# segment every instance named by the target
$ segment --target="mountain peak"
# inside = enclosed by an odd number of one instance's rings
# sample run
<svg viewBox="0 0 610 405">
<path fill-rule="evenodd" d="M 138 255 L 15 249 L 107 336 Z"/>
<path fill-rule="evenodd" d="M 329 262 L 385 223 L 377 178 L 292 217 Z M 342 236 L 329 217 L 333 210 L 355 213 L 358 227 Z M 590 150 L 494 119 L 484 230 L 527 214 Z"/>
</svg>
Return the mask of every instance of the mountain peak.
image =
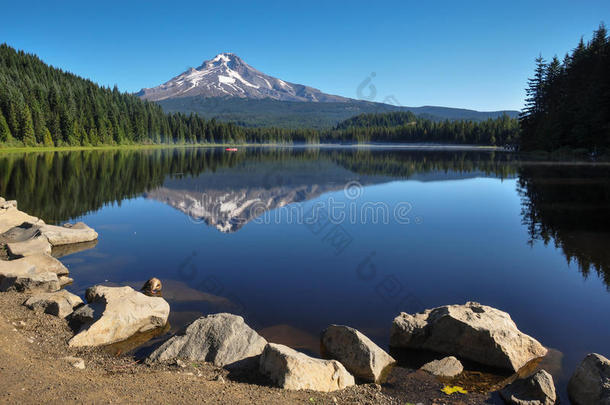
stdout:
<svg viewBox="0 0 610 405">
<path fill-rule="evenodd" d="M 196 68 L 199 70 L 207 68 L 216 67 L 224 65 L 234 70 L 237 66 L 242 64 L 247 66 L 240 57 L 233 53 L 229 52 L 224 52 L 216 55 L 213 59 L 205 60 L 199 68 Z"/>
<path fill-rule="evenodd" d="M 253 99 L 262 99 L 267 98 L 285 101 L 334 102 L 350 101 L 349 99 L 323 93 L 319 90 L 306 86 L 287 82 L 260 72 L 246 63 L 236 54 L 229 52 L 218 53 L 214 58 L 205 61 L 197 68 L 191 68 L 161 85 L 153 88 L 142 89 L 137 95 L 146 100 L 156 101 L 175 98 L 199 96 L 206 97 L 235 97 Z"/>
</svg>

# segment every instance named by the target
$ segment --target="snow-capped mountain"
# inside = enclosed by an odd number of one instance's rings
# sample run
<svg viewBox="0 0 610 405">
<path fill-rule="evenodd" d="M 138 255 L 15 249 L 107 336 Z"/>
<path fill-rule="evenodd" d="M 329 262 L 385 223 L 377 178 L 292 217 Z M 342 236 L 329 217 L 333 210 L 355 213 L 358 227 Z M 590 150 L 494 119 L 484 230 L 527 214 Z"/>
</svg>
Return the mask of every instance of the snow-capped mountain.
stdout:
<svg viewBox="0 0 610 405">
<path fill-rule="evenodd" d="M 234 97 L 254 99 L 262 99 L 267 98 L 284 101 L 323 102 L 340 102 L 349 101 L 350 99 L 334 95 L 326 94 L 317 89 L 308 86 L 287 82 L 265 74 L 246 64 L 243 60 L 233 53 L 221 53 L 212 59 L 204 62 L 199 68 L 191 68 L 163 84 L 156 87 L 142 89 L 137 95 L 144 99 L 153 101 L 192 96 L 215 97 Z"/>
</svg>

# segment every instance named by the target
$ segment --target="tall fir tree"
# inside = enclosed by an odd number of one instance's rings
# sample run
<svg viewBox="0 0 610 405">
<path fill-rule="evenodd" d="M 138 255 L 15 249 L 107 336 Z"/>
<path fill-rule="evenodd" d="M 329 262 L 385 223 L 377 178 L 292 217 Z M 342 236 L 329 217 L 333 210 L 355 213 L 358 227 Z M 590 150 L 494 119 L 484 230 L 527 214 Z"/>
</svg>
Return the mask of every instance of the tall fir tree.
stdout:
<svg viewBox="0 0 610 405">
<path fill-rule="evenodd" d="M 0 142 L 7 143 L 13 140 L 9 127 L 1 111 L 0 112 Z"/>
<path fill-rule="evenodd" d="M 27 105 L 23 105 L 20 111 L 20 128 L 21 132 L 20 137 L 25 146 L 36 146 L 36 140 L 33 122 L 30 110 Z"/>
</svg>

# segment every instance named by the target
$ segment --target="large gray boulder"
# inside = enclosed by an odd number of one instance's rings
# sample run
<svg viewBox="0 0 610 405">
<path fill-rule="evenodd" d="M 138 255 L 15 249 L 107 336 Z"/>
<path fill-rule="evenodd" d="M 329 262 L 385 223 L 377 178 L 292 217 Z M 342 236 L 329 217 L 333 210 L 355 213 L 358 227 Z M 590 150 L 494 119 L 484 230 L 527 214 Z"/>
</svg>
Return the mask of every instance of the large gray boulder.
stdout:
<svg viewBox="0 0 610 405">
<path fill-rule="evenodd" d="M 83 304 L 82 299 L 76 295 L 64 290 L 50 293 L 40 293 L 32 296 L 25 301 L 24 305 L 33 310 L 41 309 L 46 313 L 64 318 L 72 313 L 75 307 Z"/>
<path fill-rule="evenodd" d="M 95 286 L 87 289 L 86 294 L 87 305 L 79 308 L 79 312 L 89 312 L 90 317 L 76 317 L 72 319 L 85 321 L 76 335 L 69 341 L 69 345 L 74 347 L 106 345 L 124 340 L 139 332 L 144 332 L 166 325 L 170 310 L 169 304 L 162 297 L 149 297 L 129 287 L 117 287 Z"/>
<path fill-rule="evenodd" d="M 261 354 L 267 342 L 245 323 L 241 316 L 225 313 L 219 313 L 199 318 L 189 325 L 184 333 L 171 338 L 152 353 L 146 361 L 150 363 L 163 362 L 179 359 L 185 360 L 210 362 L 218 366 L 225 366 L 234 365 Z"/>
<path fill-rule="evenodd" d="M 48 271 L 46 267 L 37 265 L 26 258 L 8 261 L 0 260 L 0 291 L 16 291 L 23 292 L 30 291 L 51 292 L 59 290 L 61 287 L 57 274 L 53 271 Z"/>
<path fill-rule="evenodd" d="M 274 382 L 278 387 L 294 390 L 302 390 L 307 389 L 316 391 L 327 392 L 345 388 L 355 384 L 354 378 L 345 368 L 342 364 L 335 360 L 325 360 L 313 358 L 283 345 L 268 343 L 260 358 L 260 371 Z"/>
<path fill-rule="evenodd" d="M 575 371 L 570 380 L 568 386 L 568 393 L 572 402 L 576 405 L 587 405 L 591 404 L 610 405 L 610 360 L 599 354 L 593 353 L 587 355 Z"/>
<path fill-rule="evenodd" d="M 366 336 L 357 330 L 348 326 L 338 325 L 331 325 L 321 333 L 322 356 L 337 360 L 352 374 L 356 377 L 368 382 L 380 382 L 389 371 L 391 367 L 397 361 L 373 342 Z"/>
<path fill-rule="evenodd" d="M 541 370 L 527 378 L 519 379 L 510 384 L 500 391 L 501 396 L 507 404 L 516 405 L 553 405 L 556 401 L 556 395 L 555 388 L 552 376 L 544 370 Z"/>
<path fill-rule="evenodd" d="M 450 356 L 439 360 L 435 360 L 425 364 L 421 368 L 421 369 L 434 375 L 440 377 L 445 377 L 452 378 L 458 375 L 463 372 L 463 365 L 456 357 Z"/>
<path fill-rule="evenodd" d="M 94 241 L 98 238 L 98 234 L 84 223 L 80 222 L 73 225 L 71 224 L 65 224 L 62 226 L 44 225 L 39 228 L 41 232 L 48 240 L 51 245 L 54 246 L 79 243 Z"/>
<path fill-rule="evenodd" d="M 515 371 L 531 360 L 545 355 L 548 351 L 535 339 L 519 331 L 508 313 L 474 302 L 469 302 L 464 305 L 449 305 L 427 310 L 413 315 L 402 313 L 393 320 L 389 346 L 397 348 L 423 349 L 457 356 L 490 366 L 509 369 Z"/>
</svg>

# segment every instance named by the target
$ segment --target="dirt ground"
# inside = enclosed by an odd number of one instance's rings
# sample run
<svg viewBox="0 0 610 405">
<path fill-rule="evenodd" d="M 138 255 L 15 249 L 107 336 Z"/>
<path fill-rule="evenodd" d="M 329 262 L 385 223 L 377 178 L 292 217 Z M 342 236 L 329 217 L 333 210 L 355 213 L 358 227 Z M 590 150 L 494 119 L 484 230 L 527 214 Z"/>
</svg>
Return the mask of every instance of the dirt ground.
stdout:
<svg viewBox="0 0 610 405">
<path fill-rule="evenodd" d="M 68 347 L 67 342 L 73 333 L 65 320 L 42 313 L 32 311 L 21 305 L 28 296 L 20 293 L 0 293 L 0 403 L 26 404 L 31 403 L 86 403 L 90 404 L 115 403 L 142 403 L 271 404 L 418 404 L 473 404 L 496 403 L 487 396 L 479 394 L 454 394 L 449 396 L 441 392 L 442 384 L 424 372 L 415 372 L 401 368 L 385 385 L 365 384 L 330 393 L 321 393 L 310 391 L 290 391 L 271 387 L 269 382 L 255 370 L 244 371 L 240 374 L 231 374 L 208 363 L 197 363 L 166 366 L 146 366 L 128 356 L 116 357 L 101 349 L 76 349 Z M 66 355 L 84 358 L 85 369 L 74 368 L 66 359 Z"/>
</svg>

